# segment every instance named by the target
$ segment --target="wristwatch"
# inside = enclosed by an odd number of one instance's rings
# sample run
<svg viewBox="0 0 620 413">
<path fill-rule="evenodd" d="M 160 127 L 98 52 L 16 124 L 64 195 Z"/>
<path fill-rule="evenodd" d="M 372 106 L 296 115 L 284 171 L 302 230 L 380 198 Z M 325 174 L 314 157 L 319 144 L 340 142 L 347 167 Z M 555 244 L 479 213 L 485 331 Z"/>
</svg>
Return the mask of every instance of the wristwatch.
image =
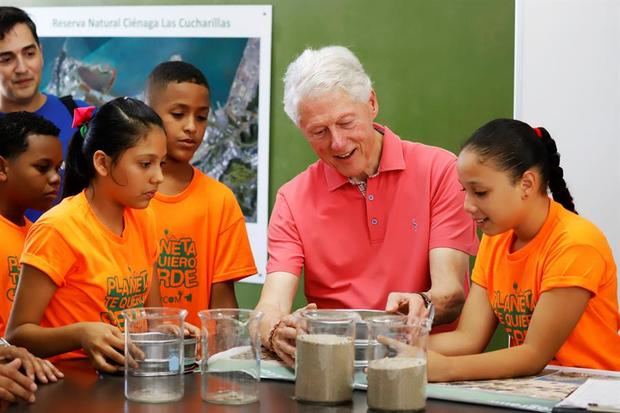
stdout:
<svg viewBox="0 0 620 413">
<path fill-rule="evenodd" d="M 0 347 L 10 347 L 11 345 L 7 340 L 2 337 L 0 337 Z"/>
<path fill-rule="evenodd" d="M 426 293 L 422 292 L 418 292 L 414 293 L 417 294 L 423 298 L 425 308 L 428 309 L 432 302 L 430 298 Z"/>
</svg>

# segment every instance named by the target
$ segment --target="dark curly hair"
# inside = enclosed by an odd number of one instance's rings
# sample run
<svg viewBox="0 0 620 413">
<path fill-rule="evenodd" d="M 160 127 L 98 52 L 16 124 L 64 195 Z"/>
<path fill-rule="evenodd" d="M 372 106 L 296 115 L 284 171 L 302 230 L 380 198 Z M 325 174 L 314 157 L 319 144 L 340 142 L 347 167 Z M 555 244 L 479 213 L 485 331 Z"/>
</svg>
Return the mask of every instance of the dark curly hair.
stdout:
<svg viewBox="0 0 620 413">
<path fill-rule="evenodd" d="M 42 117 L 33 113 L 20 111 L 9 113 L 0 118 L 0 156 L 8 159 L 13 158 L 26 151 L 28 147 L 28 142 L 27 138 L 31 135 L 48 135 L 58 137 L 60 131 L 53 123 Z"/>
</svg>

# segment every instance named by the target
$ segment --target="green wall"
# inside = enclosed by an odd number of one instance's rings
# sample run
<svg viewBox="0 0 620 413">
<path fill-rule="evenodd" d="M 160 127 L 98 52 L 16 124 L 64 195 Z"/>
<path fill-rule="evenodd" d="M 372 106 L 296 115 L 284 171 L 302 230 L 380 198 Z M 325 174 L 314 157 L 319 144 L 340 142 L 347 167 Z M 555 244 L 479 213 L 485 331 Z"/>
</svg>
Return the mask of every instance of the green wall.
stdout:
<svg viewBox="0 0 620 413">
<path fill-rule="evenodd" d="M 183 4 L 273 4 L 270 148 L 269 199 L 271 207 L 278 188 L 315 160 L 314 154 L 282 110 L 283 87 L 281 80 L 288 63 L 306 47 L 340 44 L 350 47 L 358 56 L 373 80 L 380 106 L 378 121 L 387 125 L 402 137 L 440 146 L 456 152 L 465 137 L 484 122 L 495 117 L 508 117 L 512 115 L 514 32 L 514 1 L 502 0 L 284 0 L 262 1 L 193 1 L 184 0 Z M 19 6 L 132 5 L 175 4 L 171 1 L 84 1 L 33 0 L 19 2 Z M 253 307 L 258 299 L 261 287 L 247 284 L 238 284 L 237 295 L 241 307 Z M 296 305 L 303 305 L 303 292 L 299 290 Z"/>
</svg>

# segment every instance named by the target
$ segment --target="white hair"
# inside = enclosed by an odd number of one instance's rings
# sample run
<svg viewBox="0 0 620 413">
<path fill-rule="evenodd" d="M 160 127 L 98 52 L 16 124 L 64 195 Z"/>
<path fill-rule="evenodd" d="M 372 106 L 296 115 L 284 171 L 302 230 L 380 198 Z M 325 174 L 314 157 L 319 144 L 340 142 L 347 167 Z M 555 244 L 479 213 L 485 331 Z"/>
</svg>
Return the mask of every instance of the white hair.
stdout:
<svg viewBox="0 0 620 413">
<path fill-rule="evenodd" d="M 308 48 L 289 65 L 284 77 L 284 109 L 286 113 L 296 125 L 299 125 L 299 114 L 298 109 L 300 101 L 309 96 L 315 96 L 323 92 L 333 91 L 338 88 L 346 92 L 352 99 L 364 102 L 370 98 L 372 87 L 371 81 L 357 57 L 348 49 L 342 46 L 328 46 L 317 50 Z"/>
</svg>

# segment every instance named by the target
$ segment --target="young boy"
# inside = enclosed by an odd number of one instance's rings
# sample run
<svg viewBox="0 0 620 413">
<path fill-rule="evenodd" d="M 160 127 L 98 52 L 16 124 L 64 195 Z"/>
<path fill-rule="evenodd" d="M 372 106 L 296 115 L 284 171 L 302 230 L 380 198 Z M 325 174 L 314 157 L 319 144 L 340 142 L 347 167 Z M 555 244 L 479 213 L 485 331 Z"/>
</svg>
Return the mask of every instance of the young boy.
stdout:
<svg viewBox="0 0 620 413">
<path fill-rule="evenodd" d="M 62 145 L 58 138 L 59 130 L 54 124 L 37 115 L 26 112 L 12 112 L 0 118 L 0 240 L 0 338 L 4 334 L 16 289 L 20 267 L 19 262 L 27 232 L 31 222 L 24 216 L 26 209 L 30 208 L 44 211 L 49 208 L 55 199 L 60 187 L 60 177 L 58 172 L 62 163 Z M 35 380 L 44 383 L 57 381 L 63 375 L 49 362 L 35 357 L 26 350 L 9 345 L 4 339 L 0 339 L 0 409 L 8 403 L 21 399 L 33 402 L 35 398 L 34 393 L 36 389 Z"/>
<path fill-rule="evenodd" d="M 60 187 L 60 177 L 58 172 L 62 163 L 62 145 L 58 138 L 59 130 L 54 124 L 37 115 L 26 112 L 13 112 L 6 115 L 0 119 L 0 239 L 0 295 L 0 337 L 4 334 L 15 292 L 19 271 L 19 258 L 22 252 L 27 231 L 31 223 L 25 216 L 26 209 L 47 210 L 56 198 Z"/>
<path fill-rule="evenodd" d="M 146 93 L 147 102 L 162 118 L 167 138 L 167 159 L 163 168 L 164 180 L 151 203 L 157 217 L 160 254 L 157 261 L 157 270 L 161 286 L 162 303 L 166 306 L 188 309 L 188 322 L 199 326 L 197 311 L 209 308 L 237 308 L 233 281 L 257 273 L 245 226 L 245 219 L 232 191 L 223 184 L 205 175 L 189 163 L 204 137 L 210 105 L 209 101 L 210 91 L 206 78 L 196 67 L 185 62 L 172 61 L 159 64 L 149 75 Z"/>
</svg>

